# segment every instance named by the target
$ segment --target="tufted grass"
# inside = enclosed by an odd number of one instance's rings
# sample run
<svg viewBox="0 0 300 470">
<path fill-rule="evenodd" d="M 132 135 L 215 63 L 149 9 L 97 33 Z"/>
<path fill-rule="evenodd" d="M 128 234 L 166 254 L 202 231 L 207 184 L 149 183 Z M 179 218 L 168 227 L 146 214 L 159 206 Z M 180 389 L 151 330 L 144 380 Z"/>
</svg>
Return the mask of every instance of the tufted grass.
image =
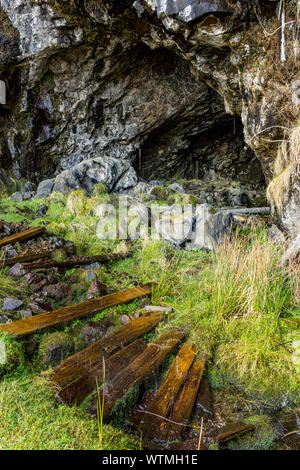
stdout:
<svg viewBox="0 0 300 470">
<path fill-rule="evenodd" d="M 109 449 L 130 450 L 137 448 L 138 444 L 129 436 L 109 425 L 103 425 L 102 445 L 99 441 L 99 435 L 96 421 L 80 408 L 58 404 L 54 397 L 54 392 L 44 377 L 35 377 L 31 374 L 25 373 L 21 376 L 6 378 L 0 384 L 0 449 L 7 450 L 101 450 Z"/>
<path fill-rule="evenodd" d="M 287 270 L 277 269 L 282 250 L 267 242 L 266 234 L 263 230 L 245 235 L 237 233 L 232 240 L 219 248 L 214 255 L 197 251 L 191 252 L 176 251 L 162 242 L 142 242 L 133 258 L 121 261 L 115 269 L 115 274 L 124 271 L 143 281 L 153 280 L 157 282 L 152 299 L 154 304 L 169 305 L 173 307 L 173 313 L 169 314 L 166 323 L 158 328 L 159 332 L 168 329 L 184 330 L 188 338 L 197 344 L 200 356 L 208 360 L 208 375 L 213 387 L 236 387 L 246 392 L 253 398 L 276 407 L 286 401 L 300 403 L 299 384 L 299 372 L 292 360 L 293 349 L 292 344 L 293 330 L 299 331 L 300 321 L 299 296 L 299 266 L 293 266 Z"/>
</svg>

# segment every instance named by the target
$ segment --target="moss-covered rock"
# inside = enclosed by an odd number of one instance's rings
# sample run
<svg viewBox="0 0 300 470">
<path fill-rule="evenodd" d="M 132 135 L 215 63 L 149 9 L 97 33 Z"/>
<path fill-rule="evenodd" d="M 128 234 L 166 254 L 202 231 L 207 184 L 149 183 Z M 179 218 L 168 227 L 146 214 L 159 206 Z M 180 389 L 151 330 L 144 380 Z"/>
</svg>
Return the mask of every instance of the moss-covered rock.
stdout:
<svg viewBox="0 0 300 470">
<path fill-rule="evenodd" d="M 74 353 L 74 342 L 72 338 L 68 333 L 62 332 L 55 332 L 47 335 L 42 339 L 39 346 L 37 360 L 39 366 L 40 364 L 43 368 L 46 367 L 52 367 L 57 365 L 61 362 L 67 357 Z"/>
</svg>

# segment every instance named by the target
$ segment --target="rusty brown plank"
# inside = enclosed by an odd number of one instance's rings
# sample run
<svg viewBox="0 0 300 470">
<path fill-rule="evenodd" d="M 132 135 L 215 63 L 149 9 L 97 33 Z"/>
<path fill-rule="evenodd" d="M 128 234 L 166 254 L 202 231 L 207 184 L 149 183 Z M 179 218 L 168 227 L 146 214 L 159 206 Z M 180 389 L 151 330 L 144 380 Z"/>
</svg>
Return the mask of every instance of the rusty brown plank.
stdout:
<svg viewBox="0 0 300 470">
<path fill-rule="evenodd" d="M 97 388 L 97 382 L 99 386 L 104 382 L 110 380 L 121 370 L 125 368 L 141 354 L 143 353 L 147 346 L 147 343 L 139 339 L 123 348 L 118 352 L 106 359 L 99 357 L 99 363 L 89 371 L 83 367 L 81 371 L 81 376 L 71 383 L 62 389 L 56 394 L 56 398 L 60 401 L 66 404 L 71 405 L 75 404 L 78 405 L 91 393 Z"/>
<path fill-rule="evenodd" d="M 228 424 L 217 430 L 217 432 L 212 436 L 211 437 L 212 440 L 219 443 L 224 443 L 236 438 L 242 435 L 251 431 L 255 430 L 255 426 L 251 424 L 245 423 L 240 421 L 234 423 Z"/>
<path fill-rule="evenodd" d="M 18 337 L 26 336 L 63 323 L 67 323 L 73 320 L 78 319 L 103 309 L 117 305 L 126 303 L 140 297 L 147 295 L 151 292 L 151 284 L 128 289 L 101 297 L 93 299 L 74 305 L 62 308 L 21 320 L 3 325 L 0 325 L 0 332 L 4 332 L 9 333 Z"/>
<path fill-rule="evenodd" d="M 121 370 L 111 381 L 109 381 L 104 389 L 104 416 L 108 415 L 118 400 L 128 392 L 133 387 L 138 384 L 143 380 L 156 368 L 162 363 L 164 359 L 176 349 L 184 337 L 184 334 L 180 333 L 167 333 L 162 335 L 154 342 L 147 345 L 147 349 L 125 369 Z M 92 413 L 96 414 L 97 404 L 95 399 L 92 409 Z"/>
<path fill-rule="evenodd" d="M 82 375 L 82 369 L 90 370 L 104 358 L 105 359 L 118 349 L 121 346 L 127 344 L 153 329 L 165 317 L 160 313 L 155 313 L 151 315 L 140 317 L 125 325 L 98 341 L 94 343 L 87 348 L 70 357 L 63 361 L 60 365 L 56 367 L 52 379 L 53 382 L 62 388 L 75 380 Z"/>
<path fill-rule="evenodd" d="M 38 252 L 33 252 L 22 255 L 19 255 L 11 258 L 7 258 L 0 262 L 4 266 L 10 266 L 19 263 L 24 263 L 44 258 L 50 258 L 53 253 L 54 250 L 48 250 L 50 251 Z"/>
<path fill-rule="evenodd" d="M 162 418 L 167 418 L 171 408 L 177 396 L 179 390 L 196 356 L 197 350 L 193 344 L 186 342 L 183 346 L 174 360 L 162 384 L 152 400 L 143 417 L 139 426 L 142 431 L 144 436 L 146 436 L 149 441 L 156 437 L 160 438 L 161 432 L 164 436 L 169 424 Z"/>
<path fill-rule="evenodd" d="M 125 254 L 118 253 L 112 254 L 105 254 L 86 257 L 73 257 L 65 261 L 48 260 L 35 263 L 28 263 L 24 264 L 24 269 L 39 269 L 43 268 L 48 269 L 55 267 L 63 269 L 69 269 L 73 267 L 87 265 L 97 262 L 102 264 L 107 263 L 111 261 L 115 262 L 123 259 L 131 255 L 129 252 Z"/>
<path fill-rule="evenodd" d="M 5 239 L 0 240 L 0 248 L 4 247 L 4 246 L 13 244 L 19 242 L 24 241 L 28 239 L 33 238 L 44 233 L 47 229 L 44 227 L 37 227 L 30 229 L 16 234 L 12 236 L 4 238 Z"/>
<path fill-rule="evenodd" d="M 178 423 L 187 424 L 190 418 L 196 399 L 200 383 L 205 367 L 205 361 L 195 361 L 188 374 L 185 382 L 177 398 L 170 415 L 170 421 Z M 172 441 L 179 440 L 181 437 L 185 427 L 171 423 L 169 423 L 167 437 L 167 441 Z"/>
</svg>

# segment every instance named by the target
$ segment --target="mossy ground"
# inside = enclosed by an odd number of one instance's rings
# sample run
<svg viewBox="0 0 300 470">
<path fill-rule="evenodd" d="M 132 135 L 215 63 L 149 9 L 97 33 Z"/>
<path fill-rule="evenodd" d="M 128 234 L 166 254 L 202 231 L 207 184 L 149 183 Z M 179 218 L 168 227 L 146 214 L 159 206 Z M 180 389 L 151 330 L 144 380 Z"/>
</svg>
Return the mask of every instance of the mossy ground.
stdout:
<svg viewBox="0 0 300 470">
<path fill-rule="evenodd" d="M 258 406 L 267 405 L 270 409 L 279 407 L 285 404 L 300 405 L 299 368 L 293 362 L 293 335 L 299 331 L 300 316 L 299 301 L 299 266 L 291 267 L 289 271 L 277 269 L 282 249 L 268 243 L 265 229 L 247 230 L 235 234 L 232 241 L 213 254 L 197 251 L 179 251 L 163 241 L 136 241 L 132 248 L 132 256 L 99 269 L 96 276 L 112 289 L 119 290 L 142 282 L 155 281 L 152 296 L 153 304 L 173 306 L 173 312 L 166 316 L 166 320 L 156 331 L 156 335 L 167 330 L 184 330 L 187 338 L 197 344 L 200 357 L 207 360 L 207 375 L 213 388 L 242 392 Z M 58 405 L 54 399 L 54 393 L 39 375 L 43 368 L 41 364 L 20 362 L 18 370 L 7 372 L 0 384 L 0 447 L 14 449 L 94 449 L 100 447 L 96 422 L 80 409 Z M 53 195 L 50 200 L 17 204 L 2 199 L 1 208 L 8 215 L 17 212 L 27 225 L 36 225 L 47 221 L 49 231 L 74 242 L 79 254 L 93 254 L 120 249 L 121 242 L 97 239 L 95 230 L 98 220 L 94 213 L 94 207 L 101 201 L 114 200 L 103 191 L 89 199 L 78 193 L 67 200 L 60 195 Z M 118 429 L 105 425 L 103 445 L 111 449 L 140 447 L 138 443 Z M 131 304 L 108 309 L 93 316 L 92 320 L 113 319 L 114 325 L 118 327 L 120 315 L 133 313 L 141 306 L 137 301 Z M 257 435 L 257 440 L 251 442 L 245 437 L 234 444 L 243 448 L 270 448 L 276 436 Z M 74 336 L 83 319 L 63 328 L 64 332 Z M 78 270 L 70 270 L 64 275 L 70 278 L 83 275 Z M 36 213 L 41 205 L 49 207 L 43 218 Z M 76 298 L 76 302 L 84 299 L 86 288 Z M 35 336 L 38 342 L 45 338 L 45 334 Z M 76 200 L 76 208 L 70 206 L 72 198 Z"/>
</svg>

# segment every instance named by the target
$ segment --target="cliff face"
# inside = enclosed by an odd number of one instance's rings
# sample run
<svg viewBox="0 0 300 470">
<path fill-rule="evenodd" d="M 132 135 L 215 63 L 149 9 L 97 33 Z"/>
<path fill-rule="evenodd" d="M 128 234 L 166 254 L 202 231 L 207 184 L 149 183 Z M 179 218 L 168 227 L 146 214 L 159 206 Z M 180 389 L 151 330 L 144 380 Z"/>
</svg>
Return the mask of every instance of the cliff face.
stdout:
<svg viewBox="0 0 300 470">
<path fill-rule="evenodd" d="M 148 178 L 180 176 L 188 178 L 220 178 L 234 179 L 253 186 L 261 186 L 265 177 L 270 186 L 269 194 L 272 207 L 279 223 L 291 233 L 299 231 L 300 210 L 298 165 L 296 156 L 295 129 L 299 122 L 299 105 L 295 93 L 299 77 L 299 44 L 297 34 L 297 2 L 215 0 L 211 1 L 185 0 L 87 0 L 83 1 L 33 0 L 0 0 L 0 77 L 6 84 L 8 97 L 6 106 L 0 106 L 0 166 L 16 178 L 25 177 L 37 182 L 72 167 L 82 161 L 96 157 L 111 157 L 130 162 L 141 177 Z M 282 151 L 282 139 L 286 142 Z"/>
</svg>

